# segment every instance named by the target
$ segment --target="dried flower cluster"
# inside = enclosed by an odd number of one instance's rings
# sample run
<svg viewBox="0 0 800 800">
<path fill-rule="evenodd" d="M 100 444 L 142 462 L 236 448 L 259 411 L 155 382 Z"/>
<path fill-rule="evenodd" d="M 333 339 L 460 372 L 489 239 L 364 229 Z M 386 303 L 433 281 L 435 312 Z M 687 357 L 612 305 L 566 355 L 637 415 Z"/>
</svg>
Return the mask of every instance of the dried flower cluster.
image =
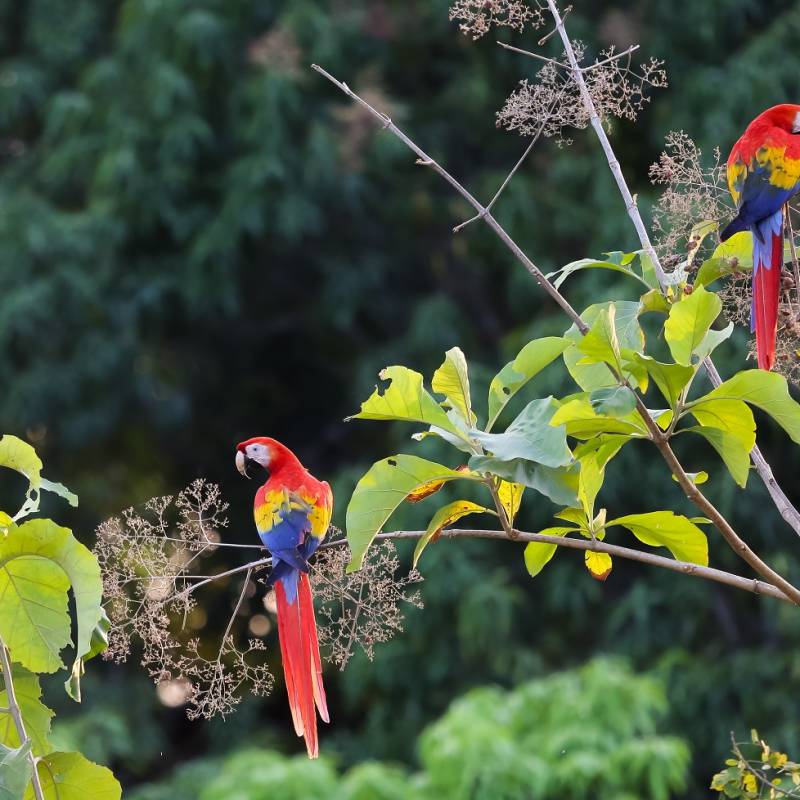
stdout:
<svg viewBox="0 0 800 800">
<path fill-rule="evenodd" d="M 527 137 L 542 135 L 555 138 L 559 145 L 571 143 L 567 130 L 587 128 L 590 118 L 590 113 L 580 94 L 579 88 L 562 54 L 561 62 L 549 61 L 540 69 L 534 81 L 523 80 L 516 91 L 508 98 L 502 110 L 497 113 L 497 126 Z M 598 114 L 607 127 L 612 118 L 635 120 L 645 104 L 649 102 L 648 89 L 666 87 L 667 81 L 662 62 L 652 59 L 639 67 L 638 71 L 631 66 L 631 54 L 616 59 L 613 47 L 600 53 L 594 64 L 582 68 L 584 80 Z M 574 41 L 573 46 L 578 62 L 582 61 L 587 48 L 581 41 Z"/>
<path fill-rule="evenodd" d="M 732 203 L 728 191 L 724 163 L 719 149 L 715 147 L 710 165 L 703 164 L 703 153 L 691 138 L 682 131 L 668 133 L 665 142 L 665 150 L 650 170 L 650 178 L 654 184 L 665 187 L 653 210 L 654 245 L 667 270 L 685 259 L 690 247 L 690 237 L 698 224 L 705 221 L 723 223 L 733 215 Z M 719 239 L 712 236 L 711 241 L 715 246 Z"/>
<path fill-rule="evenodd" d="M 489 31 L 492 26 L 507 27 L 520 31 L 528 26 L 534 29 L 541 27 L 544 23 L 544 6 L 537 2 L 528 3 L 523 0 L 458 0 L 450 7 L 450 19 L 460 21 L 459 29 L 476 40 Z"/>
<path fill-rule="evenodd" d="M 126 660 L 131 651 L 133 637 L 138 637 L 142 647 L 141 663 L 157 684 L 184 693 L 176 705 L 187 704 L 189 718 L 229 714 L 240 701 L 240 690 L 246 687 L 255 695 L 269 693 L 274 681 L 263 661 L 264 642 L 254 638 L 243 649 L 236 646 L 229 626 L 218 645 L 207 650 L 196 636 L 189 635 L 193 619 L 199 610 L 193 590 L 199 579 L 193 576 L 199 560 L 217 550 L 220 539 L 218 531 L 227 525 L 226 508 L 217 486 L 199 479 L 174 497 L 169 496 L 150 499 L 140 513 L 132 508 L 125 511 L 120 518 L 109 519 L 99 526 L 96 553 L 102 569 L 107 612 L 111 623 L 108 649 L 103 656 L 119 662 Z"/>
<path fill-rule="evenodd" d="M 319 550 L 312 569 L 311 578 L 315 597 L 323 602 L 318 614 L 320 644 L 327 650 L 326 659 L 343 670 L 359 645 L 369 659 L 373 658 L 375 645 L 386 642 L 403 630 L 403 605 L 407 604 L 419 608 L 423 607 L 420 592 L 408 589 L 423 579 L 415 569 L 404 578 L 395 578 L 399 565 L 395 547 L 391 541 L 386 540 L 372 544 L 361 570 L 348 574 L 345 569 L 350 560 L 350 550 L 345 544 Z"/>
</svg>

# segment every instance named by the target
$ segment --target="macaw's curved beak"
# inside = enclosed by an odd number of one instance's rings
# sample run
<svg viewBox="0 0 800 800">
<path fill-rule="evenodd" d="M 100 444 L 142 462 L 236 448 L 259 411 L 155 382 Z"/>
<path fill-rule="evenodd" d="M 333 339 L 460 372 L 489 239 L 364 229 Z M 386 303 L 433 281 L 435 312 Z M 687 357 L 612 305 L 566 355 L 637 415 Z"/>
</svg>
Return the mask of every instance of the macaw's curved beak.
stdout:
<svg viewBox="0 0 800 800">
<path fill-rule="evenodd" d="M 247 459 L 243 451 L 237 450 L 235 457 L 235 464 L 237 469 L 240 474 L 249 479 L 251 477 L 247 471 Z"/>
</svg>

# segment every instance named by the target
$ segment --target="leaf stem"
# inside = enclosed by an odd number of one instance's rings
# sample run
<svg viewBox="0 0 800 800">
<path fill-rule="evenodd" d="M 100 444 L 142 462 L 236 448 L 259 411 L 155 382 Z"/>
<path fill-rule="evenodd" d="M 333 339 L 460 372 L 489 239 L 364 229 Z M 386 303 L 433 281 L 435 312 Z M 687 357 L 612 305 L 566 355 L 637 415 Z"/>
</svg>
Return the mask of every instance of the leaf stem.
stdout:
<svg viewBox="0 0 800 800">
<path fill-rule="evenodd" d="M 8 710 L 14 723 L 21 746 L 29 740 L 25 727 L 20 707 L 16 695 L 13 680 L 9 650 L 0 637 L 0 662 L 2 662 L 2 670 L 4 685 L 8 700 Z M 32 768 L 32 776 L 31 780 L 36 800 L 45 800 L 37 767 L 37 760 L 31 749 L 28 755 Z"/>
</svg>

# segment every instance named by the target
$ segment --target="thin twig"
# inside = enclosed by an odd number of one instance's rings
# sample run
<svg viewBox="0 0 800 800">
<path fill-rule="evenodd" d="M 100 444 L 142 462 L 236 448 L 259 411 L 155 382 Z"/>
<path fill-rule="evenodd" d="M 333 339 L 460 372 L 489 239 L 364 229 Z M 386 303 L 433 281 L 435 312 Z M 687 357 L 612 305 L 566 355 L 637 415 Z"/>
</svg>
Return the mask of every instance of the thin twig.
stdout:
<svg viewBox="0 0 800 800">
<path fill-rule="evenodd" d="M 345 94 L 365 109 L 382 124 L 383 129 L 388 130 L 418 156 L 418 164 L 431 167 L 435 171 L 447 182 L 477 211 L 481 217 L 547 293 L 573 322 L 582 333 L 588 331 L 588 327 L 562 294 L 551 284 L 542 272 L 521 249 L 491 214 L 449 173 L 402 132 L 391 120 L 388 116 L 377 110 L 349 88 L 346 84 L 338 80 L 320 66 L 313 64 L 312 68 L 336 86 Z"/>
<path fill-rule="evenodd" d="M 596 68 L 629 55 L 639 49 L 640 45 L 636 44 L 629 47 L 625 50 L 610 56 L 600 61 L 584 67 L 581 67 L 581 72 L 586 73 Z"/>
<path fill-rule="evenodd" d="M 21 711 L 16 695 L 14 686 L 9 652 L 2 639 L 0 639 L 0 662 L 2 662 L 2 670 L 4 685 L 8 701 L 8 708 L 16 729 L 17 735 L 20 742 L 20 746 L 29 741 Z M 28 758 L 32 766 L 32 776 L 31 780 L 36 800 L 44 800 L 44 795 L 37 767 L 37 760 L 31 749 L 28 754 Z"/>
<path fill-rule="evenodd" d="M 777 792 L 786 797 L 798 797 L 796 790 L 786 790 L 774 785 L 770 779 L 761 771 L 755 768 L 748 759 L 745 758 L 735 740 L 733 733 L 731 733 L 732 749 L 734 753 L 740 760 L 745 765 L 745 769 L 753 775 L 764 787 Z"/>
<path fill-rule="evenodd" d="M 497 44 L 503 48 L 513 52 L 528 56 L 546 63 L 552 64 L 563 69 L 569 69 L 568 65 L 555 59 L 549 58 L 528 50 L 516 47 L 497 40 Z"/>
</svg>

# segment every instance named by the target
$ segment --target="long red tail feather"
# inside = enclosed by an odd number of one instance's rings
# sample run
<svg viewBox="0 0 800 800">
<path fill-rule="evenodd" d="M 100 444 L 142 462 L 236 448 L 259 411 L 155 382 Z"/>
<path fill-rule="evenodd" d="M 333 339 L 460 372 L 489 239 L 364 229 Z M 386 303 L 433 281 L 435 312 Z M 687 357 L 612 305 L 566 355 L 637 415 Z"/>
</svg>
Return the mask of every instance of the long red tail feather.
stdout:
<svg viewBox="0 0 800 800">
<path fill-rule="evenodd" d="M 328 722 L 329 718 L 322 680 L 322 674 L 310 583 L 307 574 L 301 574 L 298 579 L 297 595 L 292 603 L 288 602 L 283 581 L 278 581 L 275 587 L 277 604 L 278 631 L 289 703 L 296 733 L 305 738 L 309 758 L 318 757 L 318 742 L 315 703 L 323 720 Z"/>
<path fill-rule="evenodd" d="M 781 231 L 771 233 L 771 242 L 767 242 L 764 247 L 754 247 L 754 254 L 758 259 L 753 278 L 753 309 L 758 365 L 760 369 L 771 370 L 775 362 L 778 305 L 783 257 L 783 235 L 781 226 Z"/>
</svg>

